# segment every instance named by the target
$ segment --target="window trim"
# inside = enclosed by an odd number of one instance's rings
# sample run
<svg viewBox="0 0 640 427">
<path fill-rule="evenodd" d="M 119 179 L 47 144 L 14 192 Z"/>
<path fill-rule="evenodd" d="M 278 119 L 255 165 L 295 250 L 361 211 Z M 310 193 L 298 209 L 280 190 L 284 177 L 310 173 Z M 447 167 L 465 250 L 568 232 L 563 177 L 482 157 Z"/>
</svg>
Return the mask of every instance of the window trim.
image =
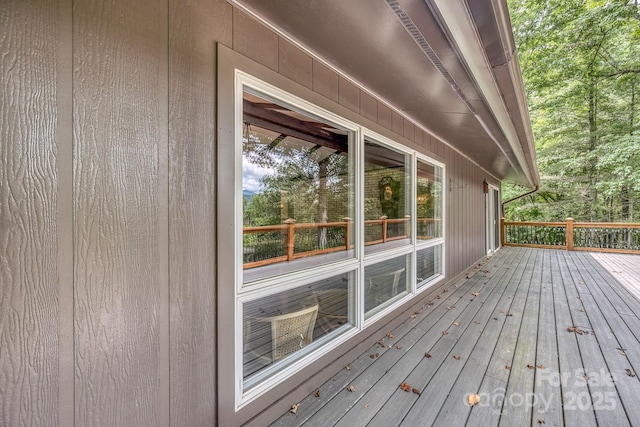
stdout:
<svg viewBox="0 0 640 427">
<path fill-rule="evenodd" d="M 222 132 L 233 122 L 233 130 L 226 136 L 231 137 L 233 164 L 233 173 L 226 167 L 218 167 L 218 190 L 222 185 L 220 177 L 234 178 L 232 190 L 225 190 L 222 195 L 233 191 L 233 219 L 225 221 L 220 212 L 229 212 L 229 207 L 218 210 L 218 228 L 231 226 L 233 238 L 233 254 L 224 255 L 223 260 L 233 256 L 233 304 L 219 311 L 219 325 L 227 325 L 230 319 L 224 314 L 233 311 L 233 357 L 234 411 L 238 411 L 314 362 L 321 354 L 333 350 L 429 288 L 445 279 L 446 195 L 446 168 L 443 163 L 351 120 L 295 95 L 242 70 L 228 63 L 224 72 L 228 73 L 233 69 L 233 93 L 229 94 L 231 87 L 220 88 L 220 99 L 233 99 L 233 108 L 219 108 L 219 120 L 223 123 L 218 136 L 218 144 L 223 145 Z M 245 86 L 267 98 L 277 100 L 293 110 L 316 116 L 351 132 L 353 140 L 350 144 L 350 162 L 354 163 L 349 172 L 353 174 L 354 192 L 354 257 L 316 266 L 306 269 L 288 272 L 246 283 L 243 282 L 242 244 L 242 192 L 237 191 L 238 184 L 242 185 L 242 143 L 243 114 L 242 99 Z M 350 291 L 355 293 L 355 326 L 330 338 L 324 343 L 286 364 L 278 366 L 273 375 L 265 374 L 265 378 L 246 390 L 243 375 L 242 332 L 243 304 L 261 296 L 292 289 L 314 281 L 350 271 L 354 272 L 355 282 Z M 411 244 L 364 254 L 364 142 L 366 137 L 376 143 L 408 156 L 409 179 L 411 226 Z M 364 305 L 364 268 L 390 256 L 410 255 L 410 288 L 408 293 L 365 320 Z M 442 237 L 427 241 L 416 241 L 416 223 L 417 159 L 442 169 Z M 428 285 L 418 289 L 415 282 L 416 250 L 435 245 L 442 245 L 441 274 L 431 279 Z M 220 165 L 226 165 L 225 159 L 230 160 L 228 154 L 222 155 L 224 149 L 218 148 Z M 219 248 L 222 242 L 228 245 L 227 231 L 218 233 Z M 220 292 L 223 303 L 229 299 L 230 292 Z M 276 75 L 268 81 L 284 82 L 281 76 Z M 229 335 L 222 335 L 217 339 L 222 343 Z M 257 76 L 270 75 L 258 71 Z M 224 272 L 223 277 L 229 278 L 229 274 Z M 230 379 L 228 374 L 224 374 L 224 379 Z M 222 413 L 229 410 L 221 408 Z M 220 270 L 230 270 L 224 267 Z"/>
</svg>

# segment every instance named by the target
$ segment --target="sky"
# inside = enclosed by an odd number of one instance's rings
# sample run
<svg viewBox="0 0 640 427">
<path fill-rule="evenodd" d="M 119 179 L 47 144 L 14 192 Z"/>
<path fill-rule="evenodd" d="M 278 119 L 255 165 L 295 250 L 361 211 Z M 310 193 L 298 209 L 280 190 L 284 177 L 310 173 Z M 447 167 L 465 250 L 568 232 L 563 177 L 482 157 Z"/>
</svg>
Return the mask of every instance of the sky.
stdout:
<svg viewBox="0 0 640 427">
<path fill-rule="evenodd" d="M 261 180 L 264 175 L 273 174 L 273 171 L 255 164 L 251 163 L 243 156 L 243 190 L 247 190 L 255 193 L 260 191 L 262 187 Z"/>
</svg>

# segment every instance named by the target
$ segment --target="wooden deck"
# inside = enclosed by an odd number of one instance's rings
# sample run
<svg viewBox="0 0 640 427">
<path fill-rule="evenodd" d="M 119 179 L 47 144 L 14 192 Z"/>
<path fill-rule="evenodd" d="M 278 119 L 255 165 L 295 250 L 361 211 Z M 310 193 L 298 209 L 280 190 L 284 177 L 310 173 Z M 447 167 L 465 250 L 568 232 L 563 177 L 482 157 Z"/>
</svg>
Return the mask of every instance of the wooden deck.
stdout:
<svg viewBox="0 0 640 427">
<path fill-rule="evenodd" d="M 640 256 L 599 254 L 509 247 L 475 267 L 472 273 L 449 287 L 367 351 L 300 403 L 297 412 L 284 414 L 274 425 L 287 426 L 469 426 L 609 426 L 640 425 L 640 346 L 640 301 L 626 287 L 640 288 Z M 476 394 L 480 402 L 470 407 L 468 397 Z M 400 389 L 404 382 L 410 391 Z"/>
</svg>

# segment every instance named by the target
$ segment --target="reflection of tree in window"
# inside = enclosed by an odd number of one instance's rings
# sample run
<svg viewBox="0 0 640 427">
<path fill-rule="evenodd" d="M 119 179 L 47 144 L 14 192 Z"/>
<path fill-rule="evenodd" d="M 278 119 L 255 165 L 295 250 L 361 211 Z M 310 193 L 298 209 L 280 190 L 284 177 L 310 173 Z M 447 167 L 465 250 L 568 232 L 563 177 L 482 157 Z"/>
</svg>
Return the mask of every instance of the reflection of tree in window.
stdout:
<svg viewBox="0 0 640 427">
<path fill-rule="evenodd" d="M 327 124 L 250 94 L 245 93 L 244 106 L 243 169 L 250 168 L 262 171 L 262 175 L 258 179 L 260 186 L 243 205 L 243 222 L 245 227 L 281 224 L 293 218 L 296 224 L 338 222 L 349 216 L 349 194 L 351 190 L 349 180 L 348 136 L 346 132 Z M 321 248 L 335 246 L 330 240 L 344 242 L 344 228 L 321 227 L 314 231 L 296 230 L 296 250 Z M 243 186 L 250 178 L 243 172 Z"/>
</svg>

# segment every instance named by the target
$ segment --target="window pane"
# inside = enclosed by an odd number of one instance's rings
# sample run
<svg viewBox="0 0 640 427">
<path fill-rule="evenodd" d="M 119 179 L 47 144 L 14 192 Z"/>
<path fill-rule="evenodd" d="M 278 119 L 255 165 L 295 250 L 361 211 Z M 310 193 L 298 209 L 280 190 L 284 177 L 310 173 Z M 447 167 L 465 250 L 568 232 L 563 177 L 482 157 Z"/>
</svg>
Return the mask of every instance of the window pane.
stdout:
<svg viewBox="0 0 640 427">
<path fill-rule="evenodd" d="M 410 215 L 411 209 L 410 198 L 410 155 L 392 150 L 365 138 L 365 175 L 364 179 L 365 215 L 365 253 L 410 243 Z"/>
<path fill-rule="evenodd" d="M 374 314 L 398 296 L 403 294 L 410 290 L 408 279 L 407 281 L 410 262 L 410 255 L 404 255 L 399 257 L 394 258 L 369 266 L 365 267 L 365 279 L 364 283 L 365 299 L 365 313 L 367 318 Z"/>
<path fill-rule="evenodd" d="M 243 312 L 243 370 L 245 379 L 257 373 L 279 360 L 291 357 L 319 339 L 331 334 L 336 335 L 345 329 L 342 325 L 355 325 L 353 298 L 350 284 L 354 283 L 354 273 L 346 273 L 303 286 L 244 303 Z"/>
<path fill-rule="evenodd" d="M 442 245 L 427 248 L 417 251 L 416 256 L 416 281 L 419 288 L 427 284 L 433 279 L 441 275 L 442 273 Z"/>
<path fill-rule="evenodd" d="M 416 200 L 417 218 L 416 223 L 418 240 L 426 240 L 442 236 L 442 168 L 419 161 L 417 163 L 417 195 Z"/>
<path fill-rule="evenodd" d="M 353 217 L 353 172 L 349 153 L 350 133 L 316 117 L 302 114 L 259 96 L 244 91 L 243 108 L 244 129 L 243 134 L 243 263 L 245 271 L 245 282 L 329 261 L 353 256 L 353 227 L 349 219 Z M 311 262 L 308 257 L 316 257 Z"/>
</svg>

